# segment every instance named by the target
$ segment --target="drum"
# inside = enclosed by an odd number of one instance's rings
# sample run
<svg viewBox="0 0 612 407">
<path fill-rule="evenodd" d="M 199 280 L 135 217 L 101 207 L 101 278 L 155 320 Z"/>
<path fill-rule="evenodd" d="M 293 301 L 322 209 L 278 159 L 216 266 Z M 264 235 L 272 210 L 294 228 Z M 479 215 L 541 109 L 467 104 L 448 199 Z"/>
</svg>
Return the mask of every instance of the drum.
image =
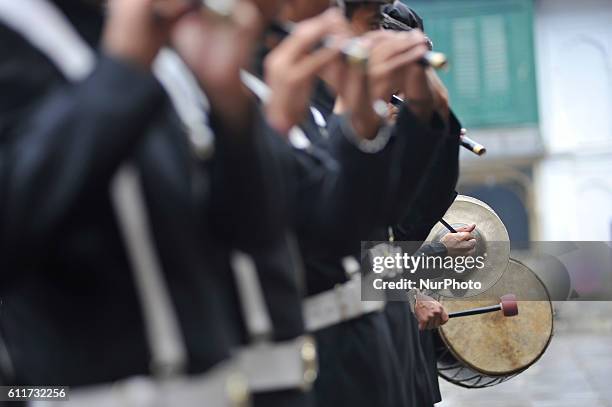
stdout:
<svg viewBox="0 0 612 407">
<path fill-rule="evenodd" d="M 440 299 L 448 312 L 497 304 L 501 296 L 513 292 L 518 300 L 519 315 L 505 318 L 501 312 L 496 312 L 453 319 L 438 329 L 438 343 L 437 362 L 439 375 L 451 383 L 470 388 L 479 388 L 492 386 L 506 381 L 527 369 L 542 356 L 549 344 L 553 333 L 553 309 L 547 289 L 534 272 L 518 261 L 511 259 L 507 270 L 493 287 L 485 292 L 467 299 Z"/>
</svg>

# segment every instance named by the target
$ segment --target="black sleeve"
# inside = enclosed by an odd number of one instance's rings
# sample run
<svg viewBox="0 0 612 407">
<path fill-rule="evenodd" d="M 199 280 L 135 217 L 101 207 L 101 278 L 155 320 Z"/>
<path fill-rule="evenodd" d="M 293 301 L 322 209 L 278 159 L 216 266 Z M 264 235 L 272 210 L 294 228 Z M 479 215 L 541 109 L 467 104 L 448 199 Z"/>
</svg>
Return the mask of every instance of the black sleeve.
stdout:
<svg viewBox="0 0 612 407">
<path fill-rule="evenodd" d="M 427 256 L 446 256 L 448 253 L 446 246 L 442 243 L 438 242 L 430 242 L 421 246 L 412 256 L 415 257 L 422 255 Z"/>
<path fill-rule="evenodd" d="M 447 136 L 436 153 L 433 163 L 420 188 L 417 193 L 417 198 L 407 209 L 405 216 L 393 227 L 396 240 L 423 241 L 433 226 L 439 221 L 457 196 L 455 190 L 459 173 L 459 140 L 458 136 L 461 126 L 457 119 L 452 119 Z"/>
<path fill-rule="evenodd" d="M 262 114 L 254 103 L 250 117 L 245 117 L 241 125 L 229 129 L 218 121 L 212 112 L 211 122 L 215 135 L 215 154 L 212 175 L 212 217 L 217 233 L 232 244 L 244 250 L 261 249 L 281 239 L 287 224 L 286 216 L 282 214 L 284 203 L 283 191 L 281 186 L 280 175 L 281 170 L 278 158 L 265 133 L 267 129 Z"/>
<path fill-rule="evenodd" d="M 57 74 L 52 83 L 44 87 L 32 87 L 29 81 L 40 70 L 46 72 L 41 64 L 34 63 L 21 52 L 2 45 L 0 65 L 0 89 L 10 88 L 13 92 L 0 94 L 0 245 L 3 249 L 23 250 L 26 243 L 31 247 L 45 241 L 64 216 L 71 210 L 88 191 L 107 186 L 109 179 L 137 142 L 156 115 L 165 98 L 162 88 L 151 73 L 107 56 L 102 56 L 91 75 L 80 83 L 68 84 Z M 21 91 L 28 92 L 27 97 L 19 95 Z"/>
<path fill-rule="evenodd" d="M 301 210 L 297 217 L 301 242 L 312 242 L 334 254 L 341 255 L 355 253 L 359 241 L 367 240 L 374 229 L 389 224 L 389 219 L 396 219 L 395 213 L 399 213 L 415 195 L 419 182 L 429 169 L 434 154 L 445 133 L 445 126 L 436 118 L 430 128 L 421 125 L 408 109 L 404 108 L 386 146 L 375 152 L 363 152 L 353 140 L 355 136 L 345 133 L 351 129 L 343 121 L 348 120 L 343 116 L 331 116 L 327 127 L 328 139 L 317 147 L 324 147 L 327 160 L 312 161 L 317 156 L 311 152 L 308 157 L 302 157 L 297 161 L 307 168 L 300 182 L 303 187 L 298 192 L 298 206 Z"/>
<path fill-rule="evenodd" d="M 330 136 L 326 149 L 313 146 L 310 152 L 297 152 L 299 161 L 304 167 L 299 172 L 303 174 L 298 195 L 299 221 L 299 235 L 302 241 L 313 242 L 309 247 L 338 255 L 348 255 L 359 249 L 359 240 L 366 240 L 368 235 L 381 223 L 386 200 L 387 180 L 387 164 L 384 154 L 362 152 L 344 133 L 346 128 L 339 121 L 330 123 L 328 129 Z"/>
<path fill-rule="evenodd" d="M 397 122 L 394 128 L 394 137 L 396 141 L 390 160 L 391 164 L 390 175 L 392 189 L 388 193 L 390 205 L 387 211 L 386 224 L 394 224 L 403 219 L 409 208 L 420 195 L 427 176 L 435 163 L 435 159 L 439 154 L 440 147 L 447 141 L 448 127 L 436 113 L 428 126 L 423 126 L 407 107 L 403 106 L 399 114 Z"/>
</svg>

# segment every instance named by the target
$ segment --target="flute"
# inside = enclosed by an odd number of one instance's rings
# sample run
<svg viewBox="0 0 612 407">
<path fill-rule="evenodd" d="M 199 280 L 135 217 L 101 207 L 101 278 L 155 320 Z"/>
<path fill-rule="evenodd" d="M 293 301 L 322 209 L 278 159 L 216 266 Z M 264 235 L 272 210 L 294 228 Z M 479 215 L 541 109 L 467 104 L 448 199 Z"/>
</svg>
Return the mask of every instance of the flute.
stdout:
<svg viewBox="0 0 612 407">
<path fill-rule="evenodd" d="M 365 66 L 368 62 L 369 56 L 369 51 L 361 42 L 360 37 L 354 37 L 341 47 L 340 51 L 345 57 L 349 63 Z M 424 66 L 431 67 L 435 69 L 441 69 L 448 66 L 448 60 L 445 54 L 439 52 L 428 51 L 418 62 Z M 276 21 L 271 24 L 270 29 L 274 33 L 284 37 L 291 34 L 295 23 L 281 22 Z M 322 41 L 316 48 L 325 47 L 332 47 L 333 41 L 330 37 Z"/>
<path fill-rule="evenodd" d="M 349 63 L 366 66 L 369 58 L 369 50 L 361 44 L 359 37 L 355 37 L 342 47 L 340 51 L 346 58 Z M 198 4 L 217 15 L 224 18 L 230 17 L 236 1 L 234 0 L 192 0 L 194 4 Z M 427 51 L 427 53 L 423 56 L 419 62 L 424 66 L 431 67 L 435 69 L 441 69 L 448 66 L 448 60 L 445 54 L 439 52 Z M 294 27 L 294 23 L 274 21 L 271 26 L 272 32 L 285 36 L 290 35 Z M 332 39 L 325 39 L 316 47 L 328 47 L 332 46 Z"/>
<path fill-rule="evenodd" d="M 462 128 L 460 134 L 460 141 L 461 145 L 471 151 L 475 154 L 479 156 L 485 155 L 487 151 L 485 147 L 467 136 L 467 130 L 464 128 Z"/>
<path fill-rule="evenodd" d="M 467 130 L 464 128 L 462 128 L 459 135 L 460 141 L 460 145 L 475 154 L 479 156 L 483 156 L 487 151 L 485 147 L 481 144 L 473 140 L 467 136 Z M 391 103 L 397 107 L 401 107 L 405 101 L 403 99 L 395 95 L 393 95 L 391 99 Z M 454 119 L 458 121 L 454 113 L 455 112 L 450 111 L 450 113 Z"/>
</svg>

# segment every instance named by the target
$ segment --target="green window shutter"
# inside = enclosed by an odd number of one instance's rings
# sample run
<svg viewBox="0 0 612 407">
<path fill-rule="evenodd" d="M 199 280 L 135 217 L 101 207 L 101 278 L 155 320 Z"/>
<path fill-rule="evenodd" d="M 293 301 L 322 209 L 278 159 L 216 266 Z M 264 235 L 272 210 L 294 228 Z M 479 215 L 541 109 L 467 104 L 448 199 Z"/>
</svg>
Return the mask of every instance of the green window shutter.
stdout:
<svg viewBox="0 0 612 407">
<path fill-rule="evenodd" d="M 536 124 L 538 120 L 533 40 L 533 0 L 411 0 L 406 2 L 423 17 L 427 33 L 433 41 L 435 49 L 447 54 L 451 62 L 450 70 L 440 75 L 449 89 L 453 108 L 466 126 L 477 127 L 506 126 Z"/>
</svg>

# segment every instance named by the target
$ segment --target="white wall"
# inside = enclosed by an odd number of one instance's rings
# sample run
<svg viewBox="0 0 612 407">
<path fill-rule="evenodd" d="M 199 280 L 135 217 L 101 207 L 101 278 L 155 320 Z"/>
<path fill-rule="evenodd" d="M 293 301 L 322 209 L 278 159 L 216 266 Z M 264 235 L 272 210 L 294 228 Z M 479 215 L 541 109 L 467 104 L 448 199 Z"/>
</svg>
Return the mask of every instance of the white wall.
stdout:
<svg viewBox="0 0 612 407">
<path fill-rule="evenodd" d="M 536 62 L 537 66 L 541 132 L 546 152 L 545 158 L 536 166 L 535 178 L 537 222 L 534 238 L 542 240 L 612 240 L 612 0 L 536 0 L 535 20 Z"/>
</svg>

